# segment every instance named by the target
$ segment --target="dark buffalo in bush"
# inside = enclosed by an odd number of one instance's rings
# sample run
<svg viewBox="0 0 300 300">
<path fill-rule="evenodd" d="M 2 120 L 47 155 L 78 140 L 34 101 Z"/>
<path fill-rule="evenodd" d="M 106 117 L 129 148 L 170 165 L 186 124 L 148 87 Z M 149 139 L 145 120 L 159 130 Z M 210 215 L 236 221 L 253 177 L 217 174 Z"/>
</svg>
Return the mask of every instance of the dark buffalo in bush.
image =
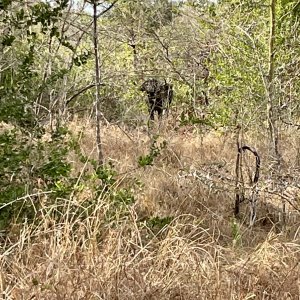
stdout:
<svg viewBox="0 0 300 300">
<path fill-rule="evenodd" d="M 149 111 L 150 119 L 154 121 L 154 113 L 157 112 L 159 118 L 161 118 L 163 114 L 164 110 L 166 110 L 167 111 L 172 101 L 173 97 L 173 85 L 165 82 L 161 82 L 156 79 L 149 79 L 143 83 L 140 90 L 147 93 L 147 103 Z"/>
</svg>

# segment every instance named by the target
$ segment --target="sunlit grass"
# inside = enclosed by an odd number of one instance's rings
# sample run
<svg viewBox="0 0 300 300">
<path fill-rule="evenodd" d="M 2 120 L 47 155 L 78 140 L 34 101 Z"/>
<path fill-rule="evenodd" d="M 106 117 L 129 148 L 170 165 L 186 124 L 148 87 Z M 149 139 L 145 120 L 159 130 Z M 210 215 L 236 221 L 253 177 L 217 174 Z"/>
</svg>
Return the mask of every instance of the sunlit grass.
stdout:
<svg viewBox="0 0 300 300">
<path fill-rule="evenodd" d="M 137 158 L 148 153 L 152 138 L 145 129 L 130 129 L 111 125 L 102 127 L 104 155 L 114 166 L 118 174 L 115 186 L 131 188 L 134 193 L 135 203 L 121 207 L 124 211 L 112 211 L 113 205 L 105 194 L 95 198 L 93 192 L 87 187 L 73 199 L 60 199 L 57 203 L 41 206 L 37 223 L 29 224 L 25 223 L 15 228 L 1 245 L 0 275 L 0 288 L 5 299 L 223 299 L 298 299 L 300 294 L 300 275 L 299 214 L 282 229 L 276 206 L 264 207 L 265 197 L 261 195 L 257 220 L 253 228 L 249 228 L 247 204 L 243 204 L 241 219 L 233 221 L 234 191 L 226 186 L 227 182 L 220 183 L 224 190 L 220 190 L 197 179 L 193 174 L 199 170 L 205 170 L 209 176 L 224 174 L 234 182 L 234 172 L 236 152 L 234 134 L 212 133 L 201 135 L 188 128 L 180 128 L 175 132 L 169 123 L 153 128 L 151 133 L 159 134 L 158 141 L 166 141 L 167 145 L 155 159 L 154 166 L 138 167 Z M 89 122 L 74 121 L 69 127 L 75 135 L 82 131 L 81 148 L 85 155 L 96 158 L 94 130 Z M 286 143 L 282 145 L 285 161 L 289 163 L 282 172 L 296 166 L 297 139 L 291 135 L 283 138 Z M 247 141 L 256 147 L 263 158 L 267 157 L 267 148 L 261 137 L 250 137 Z M 88 167 L 77 160 L 76 155 L 70 153 L 70 159 L 76 172 Z M 82 205 L 93 198 L 93 211 L 85 214 L 88 209 Z M 58 202 L 63 213 L 59 218 L 50 212 L 55 211 Z M 262 180 L 268 179 L 267 166 L 262 165 Z M 73 213 L 82 206 L 81 215 Z"/>
</svg>

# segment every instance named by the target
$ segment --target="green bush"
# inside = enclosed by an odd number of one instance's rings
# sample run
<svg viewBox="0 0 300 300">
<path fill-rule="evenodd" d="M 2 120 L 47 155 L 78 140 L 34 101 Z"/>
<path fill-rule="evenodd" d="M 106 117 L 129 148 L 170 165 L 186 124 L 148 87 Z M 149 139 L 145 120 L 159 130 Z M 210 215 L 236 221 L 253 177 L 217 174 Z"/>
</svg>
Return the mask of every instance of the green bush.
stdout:
<svg viewBox="0 0 300 300">
<path fill-rule="evenodd" d="M 21 222 L 25 218 L 28 220 L 33 220 L 39 204 L 37 194 L 51 190 L 55 196 L 63 196 L 70 193 L 72 189 L 69 182 L 69 188 L 62 189 L 62 183 L 64 179 L 70 175 L 71 167 L 66 158 L 69 150 L 68 145 L 63 143 L 65 137 L 65 133 L 54 133 L 50 141 L 44 142 L 40 139 L 34 140 L 20 131 L 15 130 L 7 130 L 0 134 L 0 184 L 1 188 L 0 199 L 0 229 L 4 229 L 12 222 Z M 42 191 L 39 182 L 43 182 L 43 189 Z"/>
</svg>

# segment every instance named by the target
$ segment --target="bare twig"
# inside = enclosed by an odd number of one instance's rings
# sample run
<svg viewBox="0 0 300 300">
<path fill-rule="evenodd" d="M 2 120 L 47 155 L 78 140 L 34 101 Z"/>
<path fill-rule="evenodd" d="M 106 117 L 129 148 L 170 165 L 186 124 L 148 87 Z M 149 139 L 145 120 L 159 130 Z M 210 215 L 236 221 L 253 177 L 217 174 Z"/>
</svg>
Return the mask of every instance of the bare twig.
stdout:
<svg viewBox="0 0 300 300">
<path fill-rule="evenodd" d="M 73 95 L 66 100 L 66 106 L 70 104 L 70 102 L 80 95 L 81 94 L 88 90 L 89 89 L 96 86 L 96 84 L 94 83 L 92 83 L 80 89 Z M 103 85 L 105 84 L 101 84 L 99 85 Z"/>
<path fill-rule="evenodd" d="M 98 18 L 105 14 L 106 13 L 114 7 L 114 5 L 120 0 L 115 0 L 114 2 L 110 4 L 107 8 L 100 12 L 96 17 Z"/>
</svg>

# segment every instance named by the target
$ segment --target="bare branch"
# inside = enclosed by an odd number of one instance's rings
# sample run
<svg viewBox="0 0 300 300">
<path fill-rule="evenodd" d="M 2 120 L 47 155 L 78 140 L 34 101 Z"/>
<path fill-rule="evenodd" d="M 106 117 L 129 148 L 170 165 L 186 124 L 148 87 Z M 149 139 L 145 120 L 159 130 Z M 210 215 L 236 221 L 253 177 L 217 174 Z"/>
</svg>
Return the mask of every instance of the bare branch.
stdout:
<svg viewBox="0 0 300 300">
<path fill-rule="evenodd" d="M 66 100 L 66 106 L 69 105 L 70 102 L 78 96 L 86 91 L 91 88 L 97 86 L 95 85 L 97 84 L 93 83 L 80 89 L 73 95 Z M 105 84 L 100 84 L 103 85 Z"/>
<path fill-rule="evenodd" d="M 120 0 L 115 0 L 111 5 L 97 15 L 96 18 L 98 18 L 105 14 L 106 13 L 114 7 L 114 5 Z"/>
</svg>

